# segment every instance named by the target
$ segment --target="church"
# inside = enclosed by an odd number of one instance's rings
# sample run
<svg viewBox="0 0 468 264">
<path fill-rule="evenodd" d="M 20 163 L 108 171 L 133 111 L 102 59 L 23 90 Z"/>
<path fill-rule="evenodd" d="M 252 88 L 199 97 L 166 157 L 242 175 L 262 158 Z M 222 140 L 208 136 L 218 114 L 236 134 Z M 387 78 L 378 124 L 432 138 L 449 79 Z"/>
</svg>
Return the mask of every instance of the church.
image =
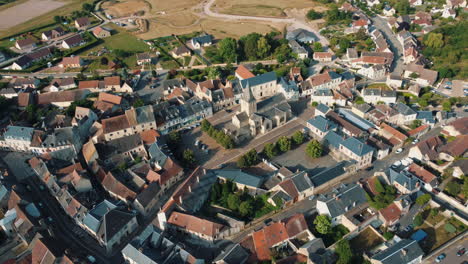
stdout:
<svg viewBox="0 0 468 264">
<path fill-rule="evenodd" d="M 241 106 L 241 110 L 232 117 L 232 121 L 225 126 L 224 132 L 231 136 L 236 143 L 256 137 L 258 135 L 264 134 L 275 128 L 285 124 L 289 120 L 292 118 L 292 114 L 291 107 L 283 94 L 277 94 L 270 97 L 257 103 L 249 84 L 247 83 L 240 102 Z"/>
</svg>

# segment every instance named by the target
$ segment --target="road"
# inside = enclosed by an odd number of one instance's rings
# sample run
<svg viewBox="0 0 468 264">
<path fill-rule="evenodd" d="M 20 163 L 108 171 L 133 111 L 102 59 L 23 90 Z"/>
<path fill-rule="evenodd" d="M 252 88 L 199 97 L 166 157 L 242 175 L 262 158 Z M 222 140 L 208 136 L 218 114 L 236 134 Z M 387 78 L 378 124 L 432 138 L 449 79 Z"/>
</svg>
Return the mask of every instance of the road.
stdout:
<svg viewBox="0 0 468 264">
<path fill-rule="evenodd" d="M 294 18 L 286 18 L 264 17 L 251 16 L 239 15 L 233 15 L 218 13 L 211 10 L 212 5 L 215 3 L 215 0 L 209 0 L 204 3 L 203 10 L 204 14 L 208 16 L 217 18 L 225 20 L 251 20 L 272 23 L 283 23 L 290 24 L 292 28 L 301 28 L 306 29 L 314 33 L 322 44 L 324 46 L 328 46 L 329 42 L 325 37 L 321 36 L 319 32 L 310 26 L 307 22 Z"/>
<path fill-rule="evenodd" d="M 456 254 L 459 249 L 464 248 L 468 250 L 468 238 L 466 235 L 465 237 L 456 242 L 452 245 L 451 245 L 447 248 L 440 250 L 439 250 L 429 258 L 423 261 L 423 263 L 435 263 L 435 261 L 436 257 L 443 253 L 447 254 L 446 255 L 446 258 L 441 262 L 442 264 L 446 263 L 447 264 L 462 264 L 464 260 L 465 261 L 468 261 L 468 255 L 466 252 L 464 256 L 462 256 L 458 257 Z"/>
<path fill-rule="evenodd" d="M 403 73 L 403 59 L 401 55 L 404 51 L 402 46 L 393 32 L 389 27 L 386 20 L 378 15 L 374 17 L 370 17 L 375 27 L 381 31 L 387 40 L 390 48 L 394 55 L 394 59 L 392 64 L 391 71 L 393 73 L 400 75 Z"/>
</svg>

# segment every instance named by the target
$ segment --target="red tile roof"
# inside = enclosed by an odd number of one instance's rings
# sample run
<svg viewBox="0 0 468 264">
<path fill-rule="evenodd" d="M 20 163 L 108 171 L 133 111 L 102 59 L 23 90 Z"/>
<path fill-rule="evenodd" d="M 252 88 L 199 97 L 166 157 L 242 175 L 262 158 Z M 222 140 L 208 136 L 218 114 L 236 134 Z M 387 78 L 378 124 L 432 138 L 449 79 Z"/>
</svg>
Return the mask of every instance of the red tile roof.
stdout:
<svg viewBox="0 0 468 264">
<path fill-rule="evenodd" d="M 468 135 L 461 135 L 451 142 L 448 143 L 441 148 L 441 151 L 445 152 L 449 154 L 454 157 L 463 156 L 463 154 L 467 151 L 468 145 Z"/>
<path fill-rule="evenodd" d="M 382 129 L 393 135 L 393 137 L 397 138 L 399 141 L 404 142 L 408 137 L 396 129 L 385 123 L 382 123 L 381 125 L 381 129 Z"/>
<path fill-rule="evenodd" d="M 415 163 L 414 163 L 409 166 L 408 171 L 416 176 L 422 180 L 426 183 L 430 183 L 437 178 L 436 177 L 436 176 L 421 166 Z"/>
<path fill-rule="evenodd" d="M 255 75 L 243 65 L 239 65 L 235 72 L 235 73 L 241 77 L 241 78 L 246 79 L 250 78 L 255 77 Z"/>
<path fill-rule="evenodd" d="M 398 206 L 394 203 L 391 204 L 385 208 L 380 210 L 379 212 L 385 220 L 388 223 L 392 223 L 396 221 L 400 218 L 402 212 L 401 211 Z"/>
<path fill-rule="evenodd" d="M 79 84 L 79 89 L 90 89 L 95 88 L 95 89 L 99 88 L 99 81 L 97 80 L 93 80 L 89 81 L 80 81 Z"/>
<path fill-rule="evenodd" d="M 117 116 L 102 120 L 102 127 L 103 131 L 105 134 L 129 128 L 130 126 L 129 122 L 126 116 L 127 115 L 120 115 L 118 116 Z"/>
<path fill-rule="evenodd" d="M 110 77 L 105 77 L 104 80 L 104 84 L 106 87 L 109 86 L 120 86 L 121 80 L 120 76 L 112 76 Z"/>
<path fill-rule="evenodd" d="M 160 137 L 160 136 L 159 132 L 153 129 L 149 129 L 151 130 L 147 130 L 140 133 L 140 135 L 145 145 L 149 145 L 156 142 L 158 137 Z"/>
<path fill-rule="evenodd" d="M 136 193 L 131 190 L 126 186 L 119 181 L 113 176 L 111 172 L 108 172 L 105 176 L 101 183 L 103 186 L 107 191 L 124 198 L 127 199 L 135 199 L 136 195 Z"/>
<path fill-rule="evenodd" d="M 426 125 L 422 125 L 417 128 L 413 129 L 409 131 L 408 130 L 408 135 L 412 137 L 422 132 L 422 131 L 426 131 L 425 130 L 430 127 L 429 126 L 427 123 Z"/>
<path fill-rule="evenodd" d="M 298 197 L 299 195 L 298 191 L 293 182 L 291 179 L 287 179 L 278 184 L 288 195 L 294 199 Z"/>
<path fill-rule="evenodd" d="M 170 216 L 167 222 L 180 228 L 188 231 L 214 238 L 226 227 L 224 225 L 200 218 L 195 216 L 177 212 L 173 212 Z"/>
<path fill-rule="evenodd" d="M 115 95 L 107 93 L 101 92 L 100 92 L 98 97 L 98 101 L 101 101 L 111 103 L 117 105 L 121 104 L 122 98 L 122 97 Z"/>
</svg>

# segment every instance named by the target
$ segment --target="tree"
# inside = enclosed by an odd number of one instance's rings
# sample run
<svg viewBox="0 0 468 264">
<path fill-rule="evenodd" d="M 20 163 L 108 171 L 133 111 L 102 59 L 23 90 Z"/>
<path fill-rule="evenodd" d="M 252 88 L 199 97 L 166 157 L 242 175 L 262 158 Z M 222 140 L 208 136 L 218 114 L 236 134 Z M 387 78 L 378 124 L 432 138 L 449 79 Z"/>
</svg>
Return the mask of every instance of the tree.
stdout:
<svg viewBox="0 0 468 264">
<path fill-rule="evenodd" d="M 351 43 L 349 39 L 345 38 L 341 38 L 339 42 L 340 50 L 338 50 L 342 53 L 345 53 L 348 48 L 350 47 Z"/>
<path fill-rule="evenodd" d="M 309 20 L 313 20 L 320 19 L 323 17 L 323 14 L 319 12 L 314 11 L 316 10 L 310 9 L 312 10 L 309 10 L 306 16 Z"/>
<path fill-rule="evenodd" d="M 419 74 L 415 72 L 413 72 L 408 76 L 411 78 L 415 79 L 419 77 Z"/>
<path fill-rule="evenodd" d="M 109 62 L 107 57 L 102 57 L 100 61 L 101 65 L 107 65 L 108 63 Z"/>
<path fill-rule="evenodd" d="M 140 98 L 139 98 L 135 100 L 133 104 L 133 107 L 136 108 L 141 107 L 145 105 L 143 100 Z"/>
<path fill-rule="evenodd" d="M 285 43 L 283 44 L 282 44 L 278 47 L 275 50 L 275 54 L 274 52 L 275 57 L 279 63 L 283 63 L 291 59 L 292 57 L 292 50 L 289 46 L 289 45 Z"/>
<path fill-rule="evenodd" d="M 237 55 L 237 41 L 232 38 L 225 38 L 219 42 L 218 47 L 218 55 L 222 58 L 224 62 L 230 63 L 234 63 L 236 61 Z"/>
<path fill-rule="evenodd" d="M 386 240 L 391 240 L 394 236 L 395 235 L 391 232 L 388 232 L 388 231 L 383 234 L 383 235 Z"/>
<path fill-rule="evenodd" d="M 284 136 L 283 136 L 279 138 L 277 142 L 278 147 L 281 152 L 286 152 L 290 150 L 291 148 L 291 141 L 288 137 Z"/>
<path fill-rule="evenodd" d="M 207 132 L 211 127 L 212 129 L 212 126 L 210 122 L 208 120 L 204 119 L 201 123 L 201 129 L 203 132 Z"/>
<path fill-rule="evenodd" d="M 419 105 L 419 106 L 423 107 L 423 108 L 428 106 L 429 105 L 428 101 L 424 98 L 419 98 L 417 101 L 417 102 Z"/>
<path fill-rule="evenodd" d="M 171 132 L 170 132 L 168 136 L 169 138 L 170 143 L 173 144 L 179 144 L 181 141 L 181 136 L 179 132 L 177 131 L 173 131 Z"/>
<path fill-rule="evenodd" d="M 218 67 L 207 67 L 205 70 L 206 74 L 208 79 L 218 79 L 220 77 L 221 73 Z"/>
<path fill-rule="evenodd" d="M 318 158 L 322 156 L 323 150 L 323 149 L 320 143 L 316 140 L 313 140 L 309 142 L 306 148 L 306 153 L 309 157 L 314 158 Z"/>
<path fill-rule="evenodd" d="M 396 11 L 401 15 L 408 15 L 410 12 L 410 8 L 411 10 L 410 4 L 408 0 L 400 0 L 396 2 L 395 7 Z"/>
<path fill-rule="evenodd" d="M 123 68 L 121 74 L 122 79 L 125 80 L 128 78 L 128 70 L 125 68 Z"/>
<path fill-rule="evenodd" d="M 423 223 L 424 222 L 422 217 L 421 214 L 417 214 L 419 215 L 416 215 L 413 221 L 413 224 L 416 226 L 421 226 Z"/>
<path fill-rule="evenodd" d="M 461 191 L 461 187 L 459 183 L 458 183 L 454 180 L 453 180 L 449 182 L 446 187 L 446 191 L 451 195 L 453 196 L 457 196 Z"/>
<path fill-rule="evenodd" d="M 346 264 L 351 263 L 352 257 L 353 259 L 353 254 L 348 240 L 346 239 L 341 239 L 337 244 L 335 251 L 338 256 L 338 262 L 337 260 L 336 264 Z"/>
<path fill-rule="evenodd" d="M 84 11 L 91 12 L 93 11 L 93 5 L 89 3 L 84 3 L 82 6 L 82 8 Z"/>
<path fill-rule="evenodd" d="M 239 212 L 243 217 L 247 216 L 251 214 L 253 210 L 253 206 L 251 202 L 252 201 L 247 200 L 240 203 L 239 208 Z"/>
<path fill-rule="evenodd" d="M 451 102 L 447 100 L 442 103 L 442 107 L 443 111 L 445 111 L 450 112 L 452 107 L 451 103 L 449 103 Z"/>
<path fill-rule="evenodd" d="M 248 167 L 255 165 L 259 162 L 258 155 L 258 154 L 255 149 L 252 149 L 242 156 L 237 160 L 237 165 L 239 168 L 243 168 Z"/>
<path fill-rule="evenodd" d="M 257 59 L 258 51 L 258 42 L 261 37 L 261 35 L 257 33 L 251 33 L 247 35 L 240 38 L 241 47 L 243 47 L 243 49 L 244 57 L 249 60 L 255 60 Z"/>
<path fill-rule="evenodd" d="M 156 78 L 158 75 L 156 71 L 157 70 L 152 70 L 151 72 L 151 76 L 154 78 Z"/>
<path fill-rule="evenodd" d="M 53 18 L 55 23 L 59 24 L 62 23 L 62 17 L 60 16 L 54 16 L 54 18 Z"/>
<path fill-rule="evenodd" d="M 354 103 L 358 104 L 358 105 L 366 103 L 365 102 L 363 98 L 358 96 L 358 98 L 357 96 Z"/>
<path fill-rule="evenodd" d="M 270 55 L 271 46 L 270 45 L 268 42 L 267 38 L 263 37 L 261 37 L 257 42 L 257 57 L 261 59 L 265 58 Z"/>
<path fill-rule="evenodd" d="M 267 157 L 271 159 L 277 155 L 278 155 L 278 151 L 276 145 L 277 144 L 271 143 L 267 143 L 264 148 L 263 152 Z"/>
<path fill-rule="evenodd" d="M 303 143 L 304 141 L 304 134 L 300 131 L 296 131 L 292 136 L 292 142 L 293 140 L 294 144 L 299 145 Z"/>
<path fill-rule="evenodd" d="M 443 37 L 444 37 L 442 33 L 440 33 L 430 32 L 423 40 L 423 44 L 427 46 L 435 49 L 439 49 L 443 47 L 444 46 L 444 42 Z"/>
<path fill-rule="evenodd" d="M 196 162 L 195 158 L 194 153 L 191 149 L 185 149 L 183 152 L 183 160 L 187 165 L 188 163 L 188 167 L 192 167 L 194 166 Z"/>
<path fill-rule="evenodd" d="M 324 235 L 329 233 L 332 231 L 331 220 L 329 216 L 325 215 L 318 215 L 314 220 L 315 230 L 321 234 L 325 234 Z"/>
<path fill-rule="evenodd" d="M 313 51 L 316 52 L 322 52 L 323 50 L 322 44 L 319 42 L 315 42 L 313 46 Z"/>
<path fill-rule="evenodd" d="M 240 201 L 239 197 L 235 194 L 229 194 L 228 198 L 227 199 L 227 203 L 228 209 L 235 211 L 238 210 L 240 202 Z"/>
<path fill-rule="evenodd" d="M 424 194 L 417 197 L 416 202 L 417 204 L 422 206 L 424 205 L 431 200 L 431 195 L 429 194 Z"/>
<path fill-rule="evenodd" d="M 436 216 L 440 213 L 439 212 L 438 208 L 432 208 L 430 211 L 430 213 L 431 217 L 435 217 Z"/>
</svg>

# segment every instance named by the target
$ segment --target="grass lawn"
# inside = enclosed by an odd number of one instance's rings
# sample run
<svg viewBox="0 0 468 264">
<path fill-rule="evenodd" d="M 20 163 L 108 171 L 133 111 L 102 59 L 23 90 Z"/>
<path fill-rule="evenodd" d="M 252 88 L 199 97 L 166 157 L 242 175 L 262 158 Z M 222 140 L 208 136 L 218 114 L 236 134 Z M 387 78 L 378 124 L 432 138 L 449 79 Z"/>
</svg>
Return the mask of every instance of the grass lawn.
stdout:
<svg viewBox="0 0 468 264">
<path fill-rule="evenodd" d="M 163 61 L 160 63 L 162 68 L 165 69 L 175 69 L 179 68 L 179 66 L 176 62 L 172 60 L 167 60 L 169 61 Z"/>
<path fill-rule="evenodd" d="M 368 227 L 358 234 L 359 235 L 350 240 L 350 245 L 352 249 L 352 251 L 356 254 L 363 254 L 365 251 L 370 250 L 380 244 L 384 242 L 384 240 L 378 235 L 376 233 L 372 228 Z"/>
<path fill-rule="evenodd" d="M 448 232 L 445 228 L 445 223 L 439 227 L 435 229 L 431 227 L 425 223 L 415 229 L 415 232 L 420 229 L 424 230 L 428 235 L 426 239 L 421 242 L 421 247 L 425 253 L 429 253 L 449 240 L 453 238 L 465 230 L 467 228 L 462 223 L 454 218 L 450 218 L 446 223 L 450 223 L 452 225 L 456 228 L 456 232 L 452 233 Z"/>
<path fill-rule="evenodd" d="M 381 88 L 385 90 L 392 90 L 391 88 L 386 85 L 388 84 L 382 83 L 375 83 L 368 85 L 367 88 Z"/>
</svg>

